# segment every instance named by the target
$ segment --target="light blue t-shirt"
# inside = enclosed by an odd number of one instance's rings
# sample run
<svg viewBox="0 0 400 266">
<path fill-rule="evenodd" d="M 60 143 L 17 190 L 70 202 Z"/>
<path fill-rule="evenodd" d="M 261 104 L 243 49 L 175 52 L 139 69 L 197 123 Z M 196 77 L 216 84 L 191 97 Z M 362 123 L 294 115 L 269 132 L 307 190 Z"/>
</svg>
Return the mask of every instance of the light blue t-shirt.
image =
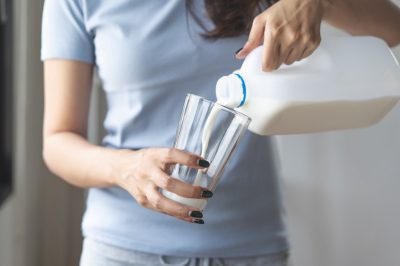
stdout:
<svg viewBox="0 0 400 266">
<path fill-rule="evenodd" d="M 234 52 L 244 44 L 247 36 L 220 39 L 215 41 L 204 39 L 199 34 L 202 30 L 188 13 L 183 0 L 110 0 L 106 1 L 72 0 L 46 0 L 44 8 L 42 42 L 42 60 L 53 59 L 77 60 L 96 65 L 106 93 L 108 110 L 104 123 L 107 133 L 103 145 L 113 148 L 124 148 L 137 149 L 149 147 L 172 147 L 182 106 L 187 93 L 192 93 L 215 101 L 215 84 L 218 78 L 240 67 L 241 62 L 234 58 Z M 226 169 L 217 188 L 204 213 L 205 225 L 191 224 L 145 208 L 137 204 L 132 196 L 120 188 L 90 189 L 82 227 L 84 236 L 123 248 L 166 255 L 208 257 L 233 257 L 272 254 L 287 249 L 286 235 L 282 220 L 278 179 L 274 164 L 271 140 L 266 137 L 261 137 L 248 132 L 244 137 Z M 204 7 L 200 5 L 195 10 L 200 15 L 205 14 Z M 204 18 L 206 25 L 211 26 L 210 22 Z M 194 1 L 198 5 L 201 1 Z"/>
</svg>

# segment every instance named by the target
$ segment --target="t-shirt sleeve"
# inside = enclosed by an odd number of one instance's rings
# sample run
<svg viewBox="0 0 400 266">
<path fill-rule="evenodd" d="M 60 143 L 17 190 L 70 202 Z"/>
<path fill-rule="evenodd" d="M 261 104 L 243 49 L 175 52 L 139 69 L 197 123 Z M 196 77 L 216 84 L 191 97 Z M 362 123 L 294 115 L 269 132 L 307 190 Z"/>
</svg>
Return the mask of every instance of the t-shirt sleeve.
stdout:
<svg viewBox="0 0 400 266">
<path fill-rule="evenodd" d="M 51 59 L 59 59 L 76 60 L 94 64 L 94 53 L 93 34 L 87 31 L 85 24 L 85 17 L 81 0 L 46 0 L 44 4 L 42 23 L 42 35 L 41 58 L 42 60 Z"/>
</svg>

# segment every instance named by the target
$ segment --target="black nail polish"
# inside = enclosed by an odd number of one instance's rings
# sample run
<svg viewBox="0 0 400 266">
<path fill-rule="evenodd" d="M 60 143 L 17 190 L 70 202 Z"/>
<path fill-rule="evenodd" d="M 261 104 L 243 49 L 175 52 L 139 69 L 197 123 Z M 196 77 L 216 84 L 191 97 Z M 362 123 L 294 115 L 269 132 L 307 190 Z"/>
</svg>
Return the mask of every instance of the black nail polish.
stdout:
<svg viewBox="0 0 400 266">
<path fill-rule="evenodd" d="M 210 163 L 208 161 L 201 159 L 199 159 L 197 163 L 198 163 L 199 166 L 206 168 L 210 166 Z"/>
<path fill-rule="evenodd" d="M 197 219 L 192 222 L 199 224 L 204 224 L 204 220 L 200 219 Z"/>
<path fill-rule="evenodd" d="M 208 190 L 204 190 L 203 192 L 202 190 L 201 197 L 204 198 L 211 198 L 213 196 L 213 192 Z"/>
<path fill-rule="evenodd" d="M 235 52 L 235 56 L 236 55 L 241 51 L 243 50 L 243 47 L 239 49 Z"/>
<path fill-rule="evenodd" d="M 198 211 L 189 211 L 189 216 L 196 218 L 202 218 L 203 216 L 202 212 Z"/>
</svg>

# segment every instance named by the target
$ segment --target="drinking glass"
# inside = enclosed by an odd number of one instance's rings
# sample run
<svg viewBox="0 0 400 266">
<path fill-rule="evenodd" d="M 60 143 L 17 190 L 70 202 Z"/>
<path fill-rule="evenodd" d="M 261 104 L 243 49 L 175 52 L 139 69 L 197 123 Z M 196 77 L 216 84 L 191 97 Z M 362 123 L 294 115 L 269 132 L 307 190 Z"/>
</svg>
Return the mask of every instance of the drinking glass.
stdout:
<svg viewBox="0 0 400 266">
<path fill-rule="evenodd" d="M 207 169 L 195 169 L 179 164 L 174 165 L 171 171 L 171 176 L 191 184 L 203 187 L 214 192 L 220 178 L 226 165 L 246 130 L 250 122 L 250 118 L 234 110 L 192 94 L 188 94 L 185 101 L 175 140 L 174 147 L 195 154 L 200 155 L 211 164 Z M 186 198 L 164 190 L 163 193 L 166 197 L 181 203 L 202 209 L 204 209 L 207 203 L 207 199 L 196 199 Z"/>
</svg>

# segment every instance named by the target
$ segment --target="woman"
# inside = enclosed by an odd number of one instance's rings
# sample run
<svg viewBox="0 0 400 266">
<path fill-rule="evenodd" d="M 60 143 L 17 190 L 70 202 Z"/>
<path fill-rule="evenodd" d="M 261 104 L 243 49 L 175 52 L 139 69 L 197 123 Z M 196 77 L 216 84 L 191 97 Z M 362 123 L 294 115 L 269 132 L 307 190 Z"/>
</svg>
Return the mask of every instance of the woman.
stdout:
<svg viewBox="0 0 400 266">
<path fill-rule="evenodd" d="M 400 10 L 389 1 L 337 0 L 282 0 L 278 2 L 256 0 L 236 1 L 218 0 L 192 1 L 168 0 L 139 1 L 125 0 L 103 1 L 67 0 L 46 0 L 44 10 L 42 56 L 45 67 L 44 158 L 50 170 L 71 184 L 84 188 L 90 188 L 82 228 L 85 239 L 80 265 L 196 265 L 201 263 L 215 265 L 287 265 L 288 246 L 281 216 L 280 201 L 270 139 L 247 133 L 230 162 L 215 194 L 202 187 L 195 187 L 169 177 L 166 171 L 168 165 L 179 163 L 195 168 L 205 168 L 210 164 L 199 156 L 171 148 L 185 95 L 190 92 L 214 100 L 214 86 L 219 77 L 239 67 L 241 62 L 233 58 L 233 51 L 245 44 L 236 54 L 236 58 L 243 58 L 258 45 L 264 42 L 263 69 L 270 72 L 284 63 L 289 64 L 308 56 L 316 49 L 320 41 L 319 27 L 323 19 L 351 33 L 374 35 L 394 45 L 400 42 L 398 27 L 400 20 Z M 94 65 L 98 71 L 107 97 L 108 109 L 104 124 L 107 131 L 102 147 L 91 144 L 86 140 L 87 121 L 92 76 Z M 189 198 L 211 198 L 204 214 L 197 209 L 179 204 L 164 197 L 159 193 L 159 187 Z"/>
</svg>

